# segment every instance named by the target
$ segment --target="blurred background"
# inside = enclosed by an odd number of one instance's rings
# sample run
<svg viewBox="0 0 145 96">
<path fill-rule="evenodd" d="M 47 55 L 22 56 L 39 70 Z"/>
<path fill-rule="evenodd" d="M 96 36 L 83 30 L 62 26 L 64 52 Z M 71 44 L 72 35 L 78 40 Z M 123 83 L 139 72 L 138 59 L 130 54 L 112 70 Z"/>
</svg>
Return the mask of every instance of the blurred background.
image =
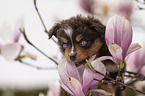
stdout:
<svg viewBox="0 0 145 96">
<path fill-rule="evenodd" d="M 82 14 L 84 16 L 93 15 L 101 20 L 105 26 L 110 17 L 116 14 L 122 15 L 126 17 L 131 22 L 133 29 L 133 42 L 139 43 L 141 45 L 145 44 L 145 5 L 145 0 L 37 0 L 37 6 L 48 30 L 56 23 L 62 20 L 67 19 L 78 14 Z M 44 56 L 34 48 L 27 43 L 22 34 L 19 39 L 19 44 L 23 45 L 23 50 L 22 54 L 27 56 L 29 58 L 24 58 L 25 63 L 21 63 L 16 60 L 7 60 L 1 53 L 0 58 L 0 96 L 33 96 L 44 95 L 40 93 L 46 94 L 51 85 L 58 81 L 59 78 L 56 64 Z M 7 30 L 12 30 L 12 33 L 15 29 L 16 23 L 20 18 L 24 21 L 25 32 L 29 40 L 46 54 L 51 57 L 58 62 L 61 57 L 58 47 L 52 40 L 48 40 L 48 35 L 44 32 L 44 28 L 41 22 L 35 9 L 33 0 L 0 0 L 0 48 L 2 48 L 1 46 L 9 44 L 4 41 L 3 36 Z M 5 35 L 5 38 L 10 38 L 10 33 Z M 26 62 L 30 64 L 26 66 Z M 34 67 L 40 67 L 40 69 Z M 129 95 L 132 96 L 134 95 Z"/>
</svg>

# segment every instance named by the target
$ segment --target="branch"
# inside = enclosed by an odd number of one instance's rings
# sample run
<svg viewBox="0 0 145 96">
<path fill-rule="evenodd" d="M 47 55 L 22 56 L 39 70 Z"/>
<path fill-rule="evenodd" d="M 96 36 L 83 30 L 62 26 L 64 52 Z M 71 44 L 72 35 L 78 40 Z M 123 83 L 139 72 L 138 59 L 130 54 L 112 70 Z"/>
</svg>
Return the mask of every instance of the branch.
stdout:
<svg viewBox="0 0 145 96">
<path fill-rule="evenodd" d="M 100 72 L 95 70 L 95 72 L 99 74 L 112 81 L 116 81 L 114 79 L 106 75 L 105 75 Z"/>
<path fill-rule="evenodd" d="M 58 65 L 57 61 L 56 61 L 50 57 L 48 56 L 43 52 L 39 49 L 33 44 L 29 41 L 26 35 L 24 27 L 22 31 L 20 28 L 20 30 L 22 33 L 24 37 L 28 44 L 29 44 L 33 47 L 43 55 L 47 58 L 54 62 L 57 66 Z"/>
<path fill-rule="evenodd" d="M 145 80 L 145 76 L 140 76 L 142 77 L 136 78 L 136 79 L 131 81 L 127 83 L 126 84 L 126 85 L 130 85 L 136 82 L 136 81 L 140 81 Z"/>
<path fill-rule="evenodd" d="M 107 78 L 113 82 L 114 83 L 122 85 L 128 88 L 140 93 L 145 94 L 145 92 L 139 90 L 125 84 L 121 82 L 117 81 L 113 79 L 108 76 L 105 75 L 98 71 L 94 71 L 97 73 Z"/>
<path fill-rule="evenodd" d="M 140 93 L 145 94 L 145 92 L 143 91 L 141 91 L 137 89 L 127 85 L 121 82 L 115 82 L 126 87 L 127 88 L 128 88 Z"/>
<path fill-rule="evenodd" d="M 19 62 L 28 66 L 41 70 L 56 70 L 58 68 L 55 67 L 51 67 L 53 68 L 49 67 L 39 67 L 26 62 L 22 61 L 23 60 L 18 60 Z"/>
<path fill-rule="evenodd" d="M 138 75 L 138 73 L 129 71 L 124 71 L 129 74 Z"/>
<path fill-rule="evenodd" d="M 42 24 L 44 28 L 46 34 L 47 33 L 48 34 L 50 32 L 48 32 L 43 20 L 41 15 L 37 7 L 36 0 L 34 0 L 34 3 L 35 9 L 39 17 Z M 52 38 L 52 39 L 57 45 L 57 42 Z"/>
<path fill-rule="evenodd" d="M 134 79 L 135 78 L 139 78 L 143 76 L 143 75 L 140 74 L 135 72 L 126 71 L 127 74 L 123 76 Z"/>
</svg>

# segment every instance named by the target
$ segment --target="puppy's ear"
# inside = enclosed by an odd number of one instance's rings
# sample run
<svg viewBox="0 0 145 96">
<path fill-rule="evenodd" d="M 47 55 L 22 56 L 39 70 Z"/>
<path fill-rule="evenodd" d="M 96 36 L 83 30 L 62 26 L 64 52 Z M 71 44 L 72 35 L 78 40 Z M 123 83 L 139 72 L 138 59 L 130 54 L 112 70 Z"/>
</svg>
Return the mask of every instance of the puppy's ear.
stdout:
<svg viewBox="0 0 145 96">
<path fill-rule="evenodd" d="M 90 20 L 90 25 L 89 25 L 92 30 L 94 30 L 94 32 L 98 32 L 101 36 L 102 37 L 106 36 L 105 35 L 105 29 L 106 27 L 97 19 L 93 17 L 88 17 L 89 22 Z"/>
<path fill-rule="evenodd" d="M 56 37 L 58 29 L 60 28 L 60 24 L 57 24 L 53 26 L 49 31 L 48 36 L 49 34 L 49 39 L 54 35 Z"/>
</svg>

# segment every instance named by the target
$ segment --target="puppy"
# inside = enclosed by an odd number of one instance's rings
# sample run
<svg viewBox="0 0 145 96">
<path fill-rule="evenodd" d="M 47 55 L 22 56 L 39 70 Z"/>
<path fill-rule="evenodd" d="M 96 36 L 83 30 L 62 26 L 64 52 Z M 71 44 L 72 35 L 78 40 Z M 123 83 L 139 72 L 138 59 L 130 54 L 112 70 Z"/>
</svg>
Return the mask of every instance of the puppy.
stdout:
<svg viewBox="0 0 145 96">
<path fill-rule="evenodd" d="M 75 62 L 75 63 L 77 67 L 84 63 L 85 63 L 85 59 L 89 59 L 90 58 L 94 55 L 96 55 L 96 59 L 97 57 L 106 56 L 110 56 L 107 46 L 105 42 L 105 26 L 97 19 L 93 17 L 84 17 L 80 15 L 75 16 L 77 17 L 73 17 L 67 20 L 64 20 L 59 23 L 58 23 L 52 27 L 49 32 L 49 38 L 50 38 L 54 35 L 58 40 L 58 44 L 60 48 L 61 53 L 63 54 L 67 62 Z M 107 71 L 107 73 L 111 78 L 116 78 L 117 74 L 117 66 L 113 62 L 109 60 L 108 60 L 103 61 Z M 60 95 L 63 96 L 65 95 Z"/>
</svg>

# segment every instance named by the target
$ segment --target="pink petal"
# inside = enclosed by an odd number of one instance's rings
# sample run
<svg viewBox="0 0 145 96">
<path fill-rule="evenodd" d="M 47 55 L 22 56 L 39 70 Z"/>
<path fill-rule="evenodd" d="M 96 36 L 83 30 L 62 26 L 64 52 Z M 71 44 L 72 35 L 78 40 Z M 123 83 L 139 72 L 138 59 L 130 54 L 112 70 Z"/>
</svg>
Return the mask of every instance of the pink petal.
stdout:
<svg viewBox="0 0 145 96">
<path fill-rule="evenodd" d="M 132 28 L 130 22 L 128 20 L 124 20 L 124 27 L 123 25 L 124 28 L 123 33 L 121 46 L 123 50 L 122 56 L 123 54 L 123 60 L 125 58 L 127 51 L 132 41 Z"/>
<path fill-rule="evenodd" d="M 90 87 L 91 87 L 96 83 L 98 82 L 93 80 L 94 78 L 95 73 L 93 71 L 86 67 L 84 71 L 83 78 L 83 92 L 86 94 Z M 92 84 L 92 82 L 93 82 L 93 83 Z"/>
<path fill-rule="evenodd" d="M 94 72 L 88 68 L 85 68 L 83 76 L 83 92 L 86 94 L 90 87 L 91 87 L 99 81 L 92 80 L 95 78 L 100 80 L 104 78 L 105 77 L 99 74 Z M 105 75 L 106 73 L 106 69 L 103 63 L 98 60 L 95 60 L 92 62 L 91 63 L 94 69 L 100 72 Z"/>
<path fill-rule="evenodd" d="M 21 18 L 19 18 L 16 22 L 16 23 L 13 34 L 13 38 L 14 42 L 18 42 L 19 39 L 21 34 L 20 29 L 23 29 L 24 25 L 24 20 L 22 16 Z"/>
<path fill-rule="evenodd" d="M 134 70 L 131 70 L 134 72 L 143 64 L 145 63 L 145 48 L 144 47 L 130 54 L 126 61 L 128 63 L 132 63 L 130 64 L 134 65 Z"/>
<path fill-rule="evenodd" d="M 62 82 L 61 86 L 65 89 L 67 90 L 65 91 L 67 91 L 71 94 L 74 94 L 72 90 L 72 88 L 71 90 L 68 84 L 68 80 L 66 80 L 72 76 L 75 76 L 72 78 L 75 78 L 79 79 L 78 75 L 80 75 L 75 73 L 77 72 L 79 71 L 77 71 L 75 66 L 71 64 L 66 62 L 65 59 L 61 59 L 58 66 L 58 70 L 60 78 Z M 69 68 L 70 68 L 70 70 L 66 69 Z M 74 72 L 75 69 L 76 72 Z M 74 67 L 74 71 L 73 69 Z M 66 85 L 66 88 L 65 87 Z"/>
<path fill-rule="evenodd" d="M 80 81 L 80 77 L 76 66 L 74 62 L 68 63 L 67 61 L 65 65 L 66 67 L 65 66 L 66 70 L 66 71 L 69 76 L 74 78 Z"/>
</svg>

